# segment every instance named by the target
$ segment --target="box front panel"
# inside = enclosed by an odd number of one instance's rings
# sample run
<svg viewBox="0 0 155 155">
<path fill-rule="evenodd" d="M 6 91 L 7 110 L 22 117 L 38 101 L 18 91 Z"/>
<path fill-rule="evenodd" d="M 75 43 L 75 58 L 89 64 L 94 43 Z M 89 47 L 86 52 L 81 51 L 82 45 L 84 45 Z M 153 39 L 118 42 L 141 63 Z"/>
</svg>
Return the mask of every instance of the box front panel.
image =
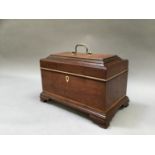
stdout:
<svg viewBox="0 0 155 155">
<path fill-rule="evenodd" d="M 65 96 L 65 92 L 67 91 L 67 83 L 65 82 L 64 75 L 59 73 L 53 72 L 42 70 L 42 83 L 43 91 L 47 91 L 47 92 L 61 96 Z"/>
<path fill-rule="evenodd" d="M 104 109 L 104 105 L 105 91 L 105 87 L 103 82 L 98 81 L 85 78 L 73 76 L 69 76 L 69 82 L 67 84 L 67 91 L 65 95 L 66 97 L 80 102 L 91 107 L 94 107 L 100 109 Z"/>
<path fill-rule="evenodd" d="M 72 100 L 77 101 L 84 105 L 94 108 L 103 109 L 104 111 L 105 97 L 105 83 L 100 81 L 89 79 L 83 77 L 79 77 L 71 75 L 69 75 L 61 73 L 54 72 L 43 70 L 42 69 L 42 74 L 43 90 L 53 94 L 59 95 Z"/>
</svg>

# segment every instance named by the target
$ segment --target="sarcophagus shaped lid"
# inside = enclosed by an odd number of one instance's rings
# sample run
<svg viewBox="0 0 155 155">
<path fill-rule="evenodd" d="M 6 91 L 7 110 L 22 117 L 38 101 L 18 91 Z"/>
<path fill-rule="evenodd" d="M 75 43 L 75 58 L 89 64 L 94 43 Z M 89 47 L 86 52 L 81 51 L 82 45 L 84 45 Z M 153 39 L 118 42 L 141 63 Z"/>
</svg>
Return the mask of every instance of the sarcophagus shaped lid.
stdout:
<svg viewBox="0 0 155 155">
<path fill-rule="evenodd" d="M 49 71 L 58 72 L 64 74 L 69 74 L 81 77 L 90 78 L 102 81 L 107 81 L 120 74 L 127 71 L 128 67 L 128 61 L 122 59 L 116 55 L 104 54 L 98 53 L 98 54 L 88 51 L 88 48 L 83 45 L 79 44 L 75 46 L 75 51 L 67 52 L 57 52 L 54 54 L 49 55 L 48 57 L 40 60 L 40 65 L 42 70 L 43 69 Z M 78 46 L 82 46 L 86 47 L 86 53 L 77 52 L 77 48 Z"/>
</svg>

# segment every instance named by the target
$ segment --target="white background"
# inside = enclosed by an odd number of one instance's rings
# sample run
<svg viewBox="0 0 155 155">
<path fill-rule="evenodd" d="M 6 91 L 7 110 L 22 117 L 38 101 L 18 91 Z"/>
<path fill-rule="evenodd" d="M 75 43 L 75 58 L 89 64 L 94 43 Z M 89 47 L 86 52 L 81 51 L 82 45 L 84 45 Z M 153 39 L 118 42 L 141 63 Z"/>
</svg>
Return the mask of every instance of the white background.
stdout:
<svg viewBox="0 0 155 155">
<path fill-rule="evenodd" d="M 0 133 L 3 134 L 155 134 L 155 116 L 154 114 L 155 106 L 154 90 L 155 86 L 154 82 L 155 76 L 154 70 L 155 62 L 154 60 L 155 56 L 155 20 L 104 20 L 96 20 L 0 20 L 0 62 L 1 76 L 0 85 L 1 83 L 0 92 L 1 103 L 0 106 Z M 63 51 L 73 51 L 76 43 L 85 43 L 93 53 L 101 53 L 116 54 L 129 60 L 129 73 L 127 94 L 130 99 L 130 106 L 127 108 L 119 111 L 113 119 L 109 128 L 105 130 L 92 123 L 90 120 L 85 117 L 78 115 L 75 111 L 60 105 L 54 104 L 45 104 L 39 101 L 39 95 L 42 90 L 39 63 L 40 58 L 44 58 L 50 54 Z M 82 49 L 79 49 L 83 52 L 86 52 Z"/>
<path fill-rule="evenodd" d="M 46 153 L 47 154 L 82 154 L 80 153 L 89 154 L 95 154 L 93 153 L 102 154 L 150 154 L 154 154 L 154 136 L 111 136 L 77 136 L 71 136 L 73 137 L 65 136 L 47 136 L 1 136 L 0 140 L 1 150 L 0 148 L 1 154 L 40 154 Z M 112 0 L 108 1 L 89 1 L 84 1 L 80 0 L 76 1 L 71 0 L 67 1 L 55 1 L 51 0 L 37 1 L 33 0 L 29 1 L 14 0 L 14 1 L 7 0 L 0 1 L 0 18 L 39 18 L 79 18 L 119 18 L 155 18 L 154 9 L 154 1 L 152 0 L 143 1 L 139 0 L 129 1 L 125 1 L 121 0 L 117 1 Z M 148 99 L 150 99 L 149 92 L 146 88 L 143 94 L 148 93 Z M 145 86 L 150 89 L 149 85 L 146 84 Z M 138 129 L 137 133 L 140 131 Z"/>
</svg>

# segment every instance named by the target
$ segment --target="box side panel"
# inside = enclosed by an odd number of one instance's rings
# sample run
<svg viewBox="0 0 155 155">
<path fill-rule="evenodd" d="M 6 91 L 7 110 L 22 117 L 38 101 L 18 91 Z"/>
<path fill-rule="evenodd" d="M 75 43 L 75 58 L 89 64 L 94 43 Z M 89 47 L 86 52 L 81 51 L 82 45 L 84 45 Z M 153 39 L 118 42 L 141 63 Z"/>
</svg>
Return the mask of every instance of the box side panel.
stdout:
<svg viewBox="0 0 155 155">
<path fill-rule="evenodd" d="M 114 61 L 106 64 L 107 69 L 107 73 L 106 77 L 108 78 L 113 76 L 125 70 L 128 70 L 128 60 L 124 60 L 120 59 L 121 60 Z"/>
<path fill-rule="evenodd" d="M 117 77 L 111 80 L 106 83 L 106 108 L 108 109 L 110 107 L 116 102 L 120 99 L 126 96 L 127 82 L 127 80 L 128 72 L 126 72 Z"/>
</svg>

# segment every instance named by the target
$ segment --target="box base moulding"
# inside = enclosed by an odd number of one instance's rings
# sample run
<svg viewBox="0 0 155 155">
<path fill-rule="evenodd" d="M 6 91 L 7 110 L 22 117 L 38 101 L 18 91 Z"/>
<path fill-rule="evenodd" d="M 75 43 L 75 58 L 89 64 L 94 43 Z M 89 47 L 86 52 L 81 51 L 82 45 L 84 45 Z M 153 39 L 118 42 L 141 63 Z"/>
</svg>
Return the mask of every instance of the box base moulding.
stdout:
<svg viewBox="0 0 155 155">
<path fill-rule="evenodd" d="M 50 93 L 50 92 L 43 91 L 40 95 L 40 97 L 41 101 L 46 102 L 51 101 L 55 101 L 63 104 L 70 107 L 78 110 L 87 114 L 88 114 L 89 118 L 95 123 L 104 128 L 108 128 L 109 125 L 111 120 L 115 114 L 118 110 L 127 107 L 129 104 L 129 100 L 127 96 L 124 96 L 119 99 L 112 104 L 112 106 L 105 110 L 106 111 L 95 109 L 97 108 L 90 107 L 79 102 L 66 98 L 65 97 Z"/>
</svg>

